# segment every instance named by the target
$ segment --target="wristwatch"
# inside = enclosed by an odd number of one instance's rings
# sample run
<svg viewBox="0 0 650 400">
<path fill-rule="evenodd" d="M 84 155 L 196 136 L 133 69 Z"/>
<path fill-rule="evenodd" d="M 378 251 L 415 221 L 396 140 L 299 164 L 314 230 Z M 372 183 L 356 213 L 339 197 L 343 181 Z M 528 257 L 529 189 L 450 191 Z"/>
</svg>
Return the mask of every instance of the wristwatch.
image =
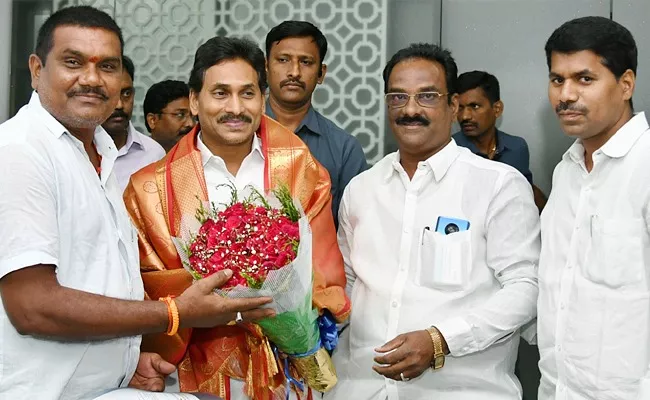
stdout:
<svg viewBox="0 0 650 400">
<path fill-rule="evenodd" d="M 445 355 L 443 349 L 443 339 L 440 333 L 436 327 L 430 327 L 425 330 L 429 333 L 433 344 L 434 354 L 431 366 L 434 371 L 440 369 L 444 366 L 445 360 Z"/>
</svg>

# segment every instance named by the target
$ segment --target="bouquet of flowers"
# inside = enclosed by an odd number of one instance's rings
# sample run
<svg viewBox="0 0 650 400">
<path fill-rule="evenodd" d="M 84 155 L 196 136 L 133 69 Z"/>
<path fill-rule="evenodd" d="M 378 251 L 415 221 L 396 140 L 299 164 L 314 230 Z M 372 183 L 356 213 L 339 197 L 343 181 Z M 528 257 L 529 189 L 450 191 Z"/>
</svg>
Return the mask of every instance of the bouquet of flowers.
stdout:
<svg viewBox="0 0 650 400">
<path fill-rule="evenodd" d="M 183 216 L 181 224 L 181 237 L 173 239 L 184 265 L 195 279 L 200 279 L 224 269 L 233 270 L 232 278 L 221 288 L 215 291 L 220 295 L 232 298 L 241 298 L 265 296 L 272 297 L 274 301 L 268 306 L 276 309 L 277 315 L 257 322 L 265 336 L 282 352 L 286 354 L 300 376 L 309 387 L 322 392 L 329 391 L 337 382 L 334 367 L 321 339 L 317 310 L 312 306 L 312 241 L 309 223 L 298 202 L 293 200 L 287 187 L 281 186 L 266 197 L 250 185 L 245 188 L 248 193 L 239 193 L 233 184 L 226 184 L 232 194 L 229 202 L 218 209 L 214 204 L 208 208 L 201 206 L 194 217 Z M 288 380 L 295 384 L 295 380 L 291 378 L 285 368 Z"/>
</svg>

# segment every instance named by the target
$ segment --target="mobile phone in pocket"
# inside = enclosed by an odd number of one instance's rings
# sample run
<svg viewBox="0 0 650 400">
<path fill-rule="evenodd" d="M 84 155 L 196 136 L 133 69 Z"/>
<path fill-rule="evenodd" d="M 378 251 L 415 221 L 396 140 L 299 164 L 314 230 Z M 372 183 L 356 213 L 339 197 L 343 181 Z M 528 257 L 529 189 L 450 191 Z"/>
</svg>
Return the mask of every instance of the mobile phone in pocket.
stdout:
<svg viewBox="0 0 650 400">
<path fill-rule="evenodd" d="M 466 220 L 454 218 L 439 216 L 436 225 L 435 231 L 444 235 L 447 235 L 459 232 L 467 231 L 470 226 L 470 222 Z"/>
</svg>

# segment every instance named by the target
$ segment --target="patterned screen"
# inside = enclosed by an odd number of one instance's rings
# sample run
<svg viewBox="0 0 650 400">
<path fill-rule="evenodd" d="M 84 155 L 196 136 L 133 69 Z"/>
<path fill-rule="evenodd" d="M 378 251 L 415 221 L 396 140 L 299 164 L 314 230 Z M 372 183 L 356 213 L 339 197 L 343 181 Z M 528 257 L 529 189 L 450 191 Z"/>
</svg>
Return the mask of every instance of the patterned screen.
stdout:
<svg viewBox="0 0 650 400">
<path fill-rule="evenodd" d="M 153 83 L 166 79 L 176 79 L 187 81 L 196 48 L 207 39 L 216 35 L 247 37 L 257 42 L 264 50 L 264 39 L 269 29 L 285 20 L 292 19 L 310 21 L 320 28 L 328 39 L 328 53 L 325 59 L 328 69 L 324 84 L 319 86 L 314 95 L 314 105 L 323 114 L 356 136 L 363 145 L 369 162 L 374 163 L 384 155 L 384 109 L 382 101 L 383 86 L 381 73 L 386 61 L 386 32 L 387 0 L 53 0 L 55 9 L 70 5 L 92 5 L 113 15 L 123 30 L 125 41 L 125 54 L 132 58 L 136 67 L 136 102 L 133 121 L 137 128 L 144 132 L 144 118 L 142 114 L 142 104 L 146 91 Z"/>
</svg>

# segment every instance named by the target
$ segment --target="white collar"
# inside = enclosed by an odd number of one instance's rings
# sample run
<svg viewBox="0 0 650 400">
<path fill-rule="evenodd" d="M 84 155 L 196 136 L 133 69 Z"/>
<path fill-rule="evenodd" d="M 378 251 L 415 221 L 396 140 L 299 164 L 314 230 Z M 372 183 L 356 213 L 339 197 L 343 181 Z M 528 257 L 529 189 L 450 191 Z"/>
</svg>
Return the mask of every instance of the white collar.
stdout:
<svg viewBox="0 0 650 400">
<path fill-rule="evenodd" d="M 201 154 L 202 164 L 204 167 L 209 162 L 212 157 L 217 157 L 215 158 L 221 159 L 221 157 L 215 156 L 207 147 L 202 140 L 202 132 L 199 132 L 197 136 L 197 147 Z M 261 141 L 257 134 L 254 134 L 253 137 L 252 145 L 250 154 L 257 152 L 264 160 L 264 155 L 262 151 L 261 145 Z"/>
<path fill-rule="evenodd" d="M 429 166 L 433 172 L 435 180 L 438 182 L 443 179 L 450 167 L 459 155 L 460 153 L 460 149 L 452 138 L 448 144 L 436 153 L 424 161 L 420 162 L 419 165 L 425 164 Z M 400 162 L 400 154 L 398 150 L 392 157 L 391 167 L 386 172 L 385 180 L 392 178 L 394 172 L 404 170 Z"/>
<path fill-rule="evenodd" d="M 641 112 L 636 114 L 627 122 L 599 149 L 602 153 L 611 158 L 620 158 L 625 156 L 631 149 L 642 134 L 650 128 L 644 112 Z M 571 160 L 576 163 L 580 164 L 584 164 L 584 149 L 581 139 L 577 139 L 563 155 L 563 160 Z"/>
</svg>

